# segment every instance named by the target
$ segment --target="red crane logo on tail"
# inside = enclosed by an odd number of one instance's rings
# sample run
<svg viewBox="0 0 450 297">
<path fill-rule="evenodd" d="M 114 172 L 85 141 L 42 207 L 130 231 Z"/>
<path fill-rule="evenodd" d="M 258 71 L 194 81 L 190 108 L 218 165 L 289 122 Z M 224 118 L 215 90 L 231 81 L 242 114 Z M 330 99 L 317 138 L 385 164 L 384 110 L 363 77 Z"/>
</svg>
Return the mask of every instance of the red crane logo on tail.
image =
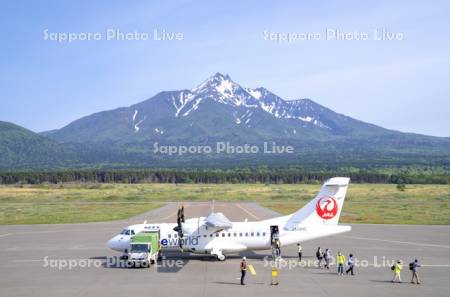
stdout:
<svg viewBox="0 0 450 297">
<path fill-rule="evenodd" d="M 317 201 L 316 207 L 316 211 L 317 213 L 321 218 L 326 220 L 331 219 L 336 216 L 338 210 L 338 206 L 336 200 L 332 197 L 328 197 L 324 196 Z"/>
</svg>

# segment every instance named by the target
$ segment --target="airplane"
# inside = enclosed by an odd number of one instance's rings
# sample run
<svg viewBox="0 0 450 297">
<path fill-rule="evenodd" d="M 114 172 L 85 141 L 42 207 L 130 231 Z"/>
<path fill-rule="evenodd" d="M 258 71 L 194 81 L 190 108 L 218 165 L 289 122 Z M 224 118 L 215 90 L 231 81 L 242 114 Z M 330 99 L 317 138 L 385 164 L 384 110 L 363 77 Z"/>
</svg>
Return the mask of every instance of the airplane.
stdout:
<svg viewBox="0 0 450 297">
<path fill-rule="evenodd" d="M 283 247 L 305 241 L 347 232 L 351 230 L 351 226 L 342 225 L 338 224 L 350 179 L 346 177 L 335 177 L 325 181 L 316 197 L 293 214 L 278 217 L 259 221 L 250 221 L 232 222 L 220 212 L 210 214 L 206 217 L 184 219 L 184 207 L 178 208 L 177 223 L 147 223 L 131 225 L 127 227 L 119 234 L 110 239 L 106 244 L 110 249 L 121 252 L 126 255 L 130 247 L 130 240 L 132 236 L 141 232 L 159 232 L 161 252 L 180 250 L 198 254 L 214 255 L 219 261 L 224 261 L 227 255 L 245 251 L 266 250 Z"/>
</svg>

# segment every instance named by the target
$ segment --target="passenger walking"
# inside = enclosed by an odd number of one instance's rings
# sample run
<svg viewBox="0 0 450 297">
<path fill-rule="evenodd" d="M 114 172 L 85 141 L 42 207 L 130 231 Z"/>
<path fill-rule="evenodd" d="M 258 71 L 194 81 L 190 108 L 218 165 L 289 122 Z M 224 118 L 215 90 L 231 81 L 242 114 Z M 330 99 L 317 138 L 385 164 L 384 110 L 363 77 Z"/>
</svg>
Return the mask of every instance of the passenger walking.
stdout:
<svg viewBox="0 0 450 297">
<path fill-rule="evenodd" d="M 347 263 L 348 270 L 347 268 L 346 273 L 347 275 L 350 271 L 352 276 L 353 274 L 354 276 L 354 261 L 352 253 L 351 255 L 350 253 Z"/>
<path fill-rule="evenodd" d="M 394 274 L 394 276 L 392 280 L 393 284 L 396 280 L 397 281 L 400 283 L 402 282 L 401 277 L 401 271 L 403 267 L 402 266 L 402 262 L 403 261 L 399 260 L 390 268 L 393 270 Z"/>
<path fill-rule="evenodd" d="M 277 257 L 280 257 L 281 259 L 281 244 L 279 238 L 278 240 L 277 238 L 276 243 Z"/>
<path fill-rule="evenodd" d="M 337 255 L 338 272 L 338 275 L 343 275 L 345 259 L 345 256 L 339 251 Z"/>
<path fill-rule="evenodd" d="M 418 267 L 421 267 L 421 265 L 419 264 L 417 259 L 415 259 L 414 262 L 410 263 L 409 265 L 409 269 L 410 269 L 412 273 L 412 276 L 411 283 L 415 284 L 414 283 L 414 279 L 416 279 L 416 283 L 419 284 L 420 284 L 420 280 L 418 274 Z"/>
<path fill-rule="evenodd" d="M 298 250 L 298 254 L 299 262 L 301 262 L 302 258 L 302 247 L 300 243 L 297 244 Z"/>
<path fill-rule="evenodd" d="M 329 269 L 329 265 L 331 257 L 331 250 L 327 248 L 324 253 L 323 256 L 323 257 L 325 261 L 325 266 L 328 270 Z"/>
<path fill-rule="evenodd" d="M 243 257 L 240 265 L 241 273 L 241 285 L 245 285 L 244 281 L 246 273 L 247 268 L 246 257 Z"/>
<path fill-rule="evenodd" d="M 321 268 L 321 262 L 323 258 L 323 253 L 321 248 L 319 246 L 316 252 L 316 257 L 318 261 L 318 268 Z"/>
</svg>

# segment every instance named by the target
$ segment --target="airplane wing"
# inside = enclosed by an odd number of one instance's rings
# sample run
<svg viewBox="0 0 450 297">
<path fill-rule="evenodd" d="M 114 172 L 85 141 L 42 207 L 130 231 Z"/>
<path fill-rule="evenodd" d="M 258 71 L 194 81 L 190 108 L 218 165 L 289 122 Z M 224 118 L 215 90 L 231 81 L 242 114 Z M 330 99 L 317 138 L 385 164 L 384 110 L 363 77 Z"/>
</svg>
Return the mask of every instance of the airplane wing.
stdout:
<svg viewBox="0 0 450 297">
<path fill-rule="evenodd" d="M 232 227 L 232 223 L 231 222 L 227 217 L 222 214 L 224 213 L 211 213 L 206 217 L 205 222 L 205 223 L 208 227 L 220 229 L 228 229 Z"/>
</svg>

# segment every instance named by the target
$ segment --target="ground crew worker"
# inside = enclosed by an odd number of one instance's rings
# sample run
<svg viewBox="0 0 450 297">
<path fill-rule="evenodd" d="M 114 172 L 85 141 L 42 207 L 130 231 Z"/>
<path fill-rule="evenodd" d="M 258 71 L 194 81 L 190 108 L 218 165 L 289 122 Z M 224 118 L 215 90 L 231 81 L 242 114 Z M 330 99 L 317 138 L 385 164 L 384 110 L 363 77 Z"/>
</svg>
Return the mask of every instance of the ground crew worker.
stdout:
<svg viewBox="0 0 450 297">
<path fill-rule="evenodd" d="M 347 268 L 346 273 L 347 275 L 350 271 L 352 276 L 353 274 L 354 276 L 354 261 L 353 256 L 354 255 L 350 254 L 348 260 L 347 259 L 347 264 L 348 270 Z"/>
<path fill-rule="evenodd" d="M 299 262 L 301 262 L 302 258 L 302 247 L 300 243 L 297 244 L 298 250 L 298 254 Z"/>
<path fill-rule="evenodd" d="M 342 277 L 343 273 L 345 260 L 345 256 L 339 251 L 337 255 L 338 272 L 338 275 L 341 275 Z"/>
<path fill-rule="evenodd" d="M 318 261 L 318 268 L 321 268 L 321 262 L 323 258 L 323 253 L 321 247 L 318 247 L 318 248 L 316 252 L 316 257 Z"/>
<path fill-rule="evenodd" d="M 403 261 L 399 260 L 390 268 L 393 270 L 394 274 L 394 276 L 392 280 L 393 284 L 397 279 L 400 284 L 402 282 L 401 277 L 402 263 L 402 262 Z"/>
<path fill-rule="evenodd" d="M 246 273 L 247 267 L 246 259 L 245 255 L 242 259 L 240 266 L 241 272 L 241 285 L 245 285 L 244 281 Z"/>
<path fill-rule="evenodd" d="M 323 257 L 325 261 L 325 266 L 328 270 L 329 269 L 329 265 L 331 257 L 331 250 L 327 248 L 324 253 L 323 256 Z"/>
<path fill-rule="evenodd" d="M 412 273 L 412 276 L 411 283 L 415 284 L 414 283 L 414 279 L 416 279 L 417 284 L 420 284 L 420 282 L 418 274 L 418 267 L 421 267 L 421 265 L 419 264 L 417 259 L 415 259 L 414 262 L 410 263 L 410 269 Z"/>
</svg>

